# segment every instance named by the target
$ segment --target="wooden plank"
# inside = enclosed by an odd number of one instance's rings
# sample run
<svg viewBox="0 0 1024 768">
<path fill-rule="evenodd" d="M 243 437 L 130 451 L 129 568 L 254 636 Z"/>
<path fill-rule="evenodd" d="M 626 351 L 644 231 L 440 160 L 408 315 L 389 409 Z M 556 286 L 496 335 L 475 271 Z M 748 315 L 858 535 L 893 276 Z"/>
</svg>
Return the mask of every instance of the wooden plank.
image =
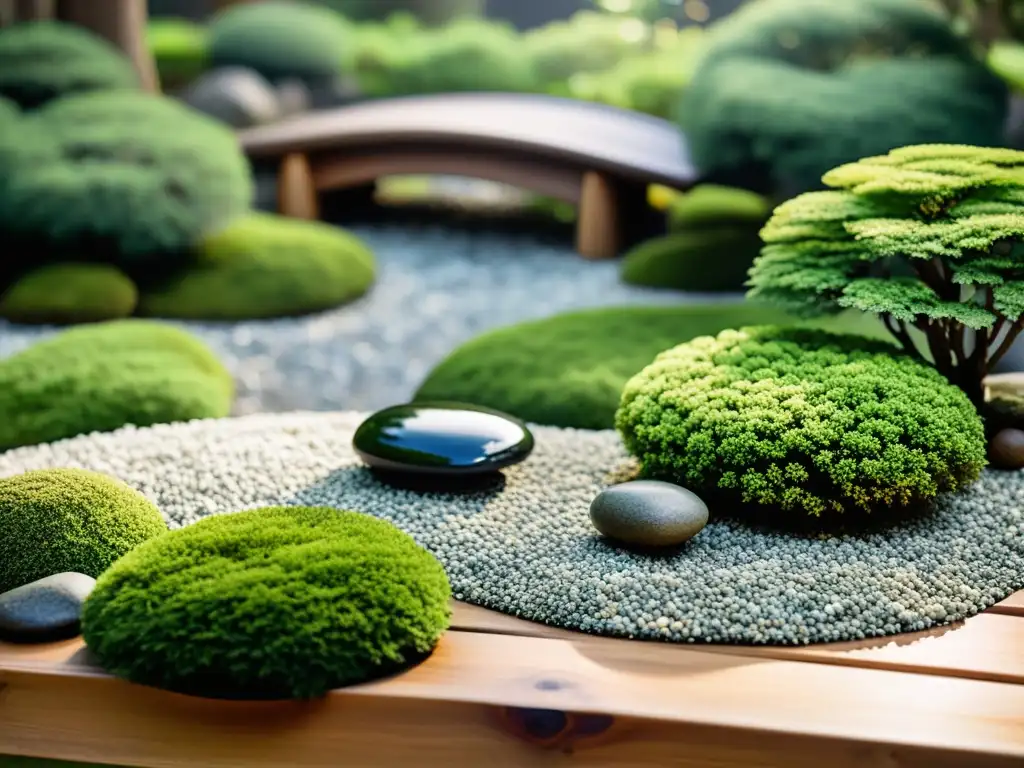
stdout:
<svg viewBox="0 0 1024 768">
<path fill-rule="evenodd" d="M 702 645 L 688 646 L 706 652 L 791 661 L 800 661 L 1024 684 L 1024 620 L 1013 616 L 986 613 L 950 626 L 887 638 L 799 647 Z M 609 642 L 632 643 L 636 653 L 647 656 L 671 653 L 674 646 L 648 641 L 610 640 L 567 631 L 504 615 L 477 607 L 456 602 L 453 613 L 453 629 L 521 636 L 557 638 L 577 642 Z M 1018 604 L 1024 609 L 1024 600 Z"/>
<path fill-rule="evenodd" d="M 1020 591 L 1001 602 L 988 609 L 988 613 L 1001 614 L 1020 617 L 1024 617 L 1024 591 Z"/>
<path fill-rule="evenodd" d="M 310 166 L 307 157 L 300 153 L 292 153 L 283 158 L 278 173 L 278 208 L 281 215 L 306 220 L 315 220 L 319 218 L 319 203 Z"/>
<path fill-rule="evenodd" d="M 549 766 L 579 760 L 592 767 L 661 766 L 735 768 L 864 768 L 885 765 L 917 768 L 1024 766 L 1024 686 L 894 672 L 740 657 L 665 646 L 654 655 L 630 642 L 575 643 L 559 639 L 453 632 L 448 633 L 430 659 L 399 677 L 338 691 L 314 702 L 219 702 L 171 694 L 117 681 L 91 666 L 76 641 L 26 651 L 0 645 L 0 753 L 110 762 L 152 768 L 202 765 L 206 768 L 329 767 L 422 765 Z"/>
</svg>

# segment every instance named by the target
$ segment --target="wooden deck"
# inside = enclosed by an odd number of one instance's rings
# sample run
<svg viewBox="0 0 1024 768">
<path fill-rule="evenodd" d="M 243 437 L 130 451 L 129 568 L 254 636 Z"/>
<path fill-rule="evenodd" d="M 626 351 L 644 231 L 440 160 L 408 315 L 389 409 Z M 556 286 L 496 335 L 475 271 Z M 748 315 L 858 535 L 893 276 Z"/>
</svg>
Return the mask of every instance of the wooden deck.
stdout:
<svg viewBox="0 0 1024 768">
<path fill-rule="evenodd" d="M 792 648 L 685 646 L 594 638 L 538 625 L 467 605 L 455 604 L 453 627 L 427 662 L 395 678 L 338 691 L 315 702 L 220 702 L 169 694 L 115 680 L 90 664 L 79 640 L 43 646 L 0 645 L 0 753 L 161 768 L 198 768 L 456 766 L 499 768 L 581 765 L 615 768 L 855 768 L 982 768 L 1024 765 L 1024 595 L 1023 591 L 981 615 L 952 627 L 877 641 Z"/>
</svg>

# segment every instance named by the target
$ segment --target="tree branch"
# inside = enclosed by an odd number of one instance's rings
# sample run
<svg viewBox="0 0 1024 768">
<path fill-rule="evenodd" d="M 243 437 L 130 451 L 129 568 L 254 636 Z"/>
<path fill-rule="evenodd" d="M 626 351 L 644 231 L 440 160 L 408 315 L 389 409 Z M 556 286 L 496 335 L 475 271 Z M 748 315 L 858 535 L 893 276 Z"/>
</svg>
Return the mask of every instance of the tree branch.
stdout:
<svg viewBox="0 0 1024 768">
<path fill-rule="evenodd" d="M 882 321 L 886 328 L 896 339 L 904 350 L 910 354 L 924 361 L 924 357 L 911 337 L 905 325 L 902 321 L 897 321 L 888 313 L 881 313 Z"/>
</svg>

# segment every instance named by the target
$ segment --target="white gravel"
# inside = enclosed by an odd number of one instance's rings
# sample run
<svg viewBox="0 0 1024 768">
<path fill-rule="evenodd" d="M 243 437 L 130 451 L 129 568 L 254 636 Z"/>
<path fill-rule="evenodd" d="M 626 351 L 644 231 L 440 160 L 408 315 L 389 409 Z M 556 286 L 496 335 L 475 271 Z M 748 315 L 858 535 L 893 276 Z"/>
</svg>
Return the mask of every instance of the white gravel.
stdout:
<svg viewBox="0 0 1024 768">
<path fill-rule="evenodd" d="M 429 371 L 457 346 L 487 330 L 574 309 L 628 304 L 661 304 L 722 300 L 723 296 L 675 293 L 627 286 L 618 279 L 619 260 L 587 261 L 566 247 L 541 243 L 529 235 L 516 237 L 436 227 L 387 226 L 351 228 L 377 253 L 379 279 L 368 296 L 344 308 L 301 318 L 231 323 L 177 323 L 205 339 L 220 355 L 239 383 L 236 414 L 298 410 L 374 410 L 408 400 Z M 55 331 L 51 328 L 17 326 L 0 321 L 0 359 Z"/>
<path fill-rule="evenodd" d="M 610 482 L 609 473 L 620 470 L 626 457 L 616 433 L 533 427 L 537 443 L 531 458 L 507 471 L 504 489 L 466 495 L 414 493 L 383 485 L 361 466 L 349 443 L 361 414 L 307 412 L 196 422 L 78 437 L 58 443 L 27 447 L 0 454 L 0 478 L 37 468 L 75 466 L 113 474 L 150 496 L 175 528 L 213 514 L 275 504 L 323 505 L 365 512 L 394 522 L 442 560 L 459 599 L 559 626 L 603 634 L 687 642 L 798 643 L 864 638 L 927 628 L 970 616 L 1024 586 L 1024 472 L 987 472 L 967 493 L 943 498 L 931 516 L 870 534 L 829 537 L 805 537 L 759 531 L 715 519 L 680 551 L 665 557 L 644 556 L 609 546 L 590 526 L 588 509 L 592 498 Z"/>
</svg>

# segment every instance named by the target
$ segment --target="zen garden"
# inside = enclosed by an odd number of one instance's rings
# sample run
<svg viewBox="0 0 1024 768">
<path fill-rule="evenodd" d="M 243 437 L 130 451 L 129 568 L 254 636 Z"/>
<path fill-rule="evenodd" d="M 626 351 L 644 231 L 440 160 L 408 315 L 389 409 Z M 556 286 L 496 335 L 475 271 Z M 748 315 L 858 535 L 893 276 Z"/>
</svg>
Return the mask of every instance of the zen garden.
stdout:
<svg viewBox="0 0 1024 768">
<path fill-rule="evenodd" d="M 506 730 L 566 754 L 622 718 L 710 727 L 749 691 L 736 716 L 777 735 L 773 701 L 816 712 L 816 734 L 899 749 L 950 749 L 949 762 L 841 757 L 812 740 L 728 760 L 690 731 L 658 731 L 674 750 L 704 749 L 689 763 L 645 745 L 646 735 L 592 765 L 971 766 L 1024 765 L 1024 687 L 1024 647 L 1024 602 L 1011 603 L 1024 585 L 1024 288 L 1024 5 L 994 0 L 750 0 L 713 19 L 714 3 L 605 3 L 529 29 L 481 14 L 373 13 L 373 2 L 225 2 L 200 21 L 159 14 L 136 0 L 0 3 L 0 681 L 0 765 L 270 766 L 389 765 L 458 765 L 458 749 L 434 764 L 427 746 L 380 745 L 363 755 L 360 739 L 418 697 L 436 729 L 475 722 L 470 705 L 503 706 Z M 688 184 L 663 184 L 671 158 L 656 156 L 643 168 L 567 150 L 560 160 L 510 141 L 487 169 L 578 163 L 575 186 L 561 200 L 525 169 L 510 183 L 466 178 L 486 148 L 461 134 L 428 150 L 426 106 L 450 94 L 506 94 L 510 105 L 555 104 L 663 132 L 693 170 Z M 279 163 L 250 151 L 257 137 L 303 131 L 326 114 L 346 131 L 381 106 L 409 104 L 401 145 L 381 142 L 371 174 L 368 144 L 326 166 L 326 128 Z M 1017 634 L 1009 671 L 959 657 L 936 673 L 911 640 L 939 645 L 998 617 Z M 973 741 L 928 709 L 935 744 L 916 732 L 905 709 L 979 700 L 990 729 Z M 709 671 L 743 657 L 743 677 L 677 689 L 654 668 L 630 683 L 628 659 Z M 579 256 L 602 215 L 624 232 L 612 259 Z M 297 700 L 335 725 L 353 717 L 345 738 L 261 706 Z M 497 741 L 473 754 L 498 766 L 549 764 Z M 874 674 L 879 708 L 868 726 L 853 713 Z M 310 728 L 320 747 L 274 746 L 288 728 Z M 46 736 L 52 719 L 86 718 L 72 735 Z M 622 664 L 588 679 L 605 646 Z M 245 752 L 232 728 L 272 739 Z M 453 173 L 387 171 L 437 165 L 444 149 Z M 800 691 L 806 668 L 819 677 L 817 699 Z M 610 146 L 607 157 L 647 152 L 650 146 Z M 616 168 L 632 181 L 601 190 Z M 761 680 L 754 661 L 784 665 Z M 639 207 L 614 194 L 641 188 Z"/>
</svg>

